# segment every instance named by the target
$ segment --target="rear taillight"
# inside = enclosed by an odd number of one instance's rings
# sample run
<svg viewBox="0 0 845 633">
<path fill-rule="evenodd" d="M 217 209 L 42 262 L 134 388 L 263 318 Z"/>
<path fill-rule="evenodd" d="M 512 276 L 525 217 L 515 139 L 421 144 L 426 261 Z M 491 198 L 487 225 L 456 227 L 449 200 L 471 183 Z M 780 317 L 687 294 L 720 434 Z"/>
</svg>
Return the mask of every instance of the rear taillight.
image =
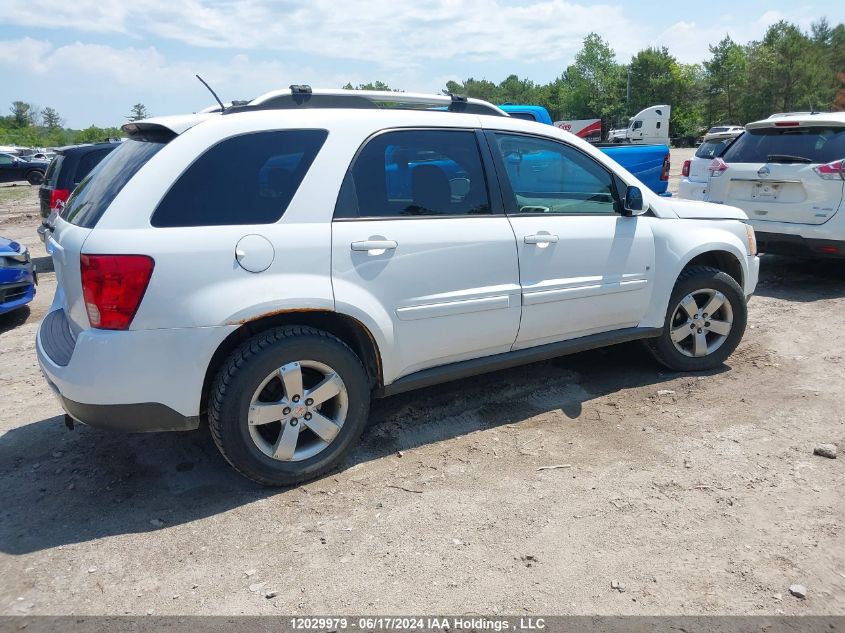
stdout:
<svg viewBox="0 0 845 633">
<path fill-rule="evenodd" d="M 61 210 L 67 201 L 71 191 L 67 189 L 55 189 L 51 191 L 50 202 L 50 210 L 52 211 Z"/>
<path fill-rule="evenodd" d="M 841 179 L 845 180 L 845 159 L 835 161 L 824 165 L 820 165 L 813 168 L 814 170 L 821 178 L 831 180 Z"/>
<path fill-rule="evenodd" d="M 711 177 L 719 177 L 728 169 L 728 165 L 720 158 L 714 158 L 710 165 L 709 164 L 708 170 L 710 173 Z"/>
<path fill-rule="evenodd" d="M 662 181 L 669 181 L 670 162 L 670 158 L 668 152 L 664 158 L 660 179 Z"/>
<path fill-rule="evenodd" d="M 83 295 L 90 324 L 94 328 L 114 330 L 124 330 L 128 329 L 140 304 L 150 280 L 154 265 L 154 259 L 143 255 L 81 255 L 80 261 Z"/>
<path fill-rule="evenodd" d="M 682 176 L 687 177 L 690 175 L 691 160 L 688 159 L 684 161 L 682 168 Z"/>
</svg>

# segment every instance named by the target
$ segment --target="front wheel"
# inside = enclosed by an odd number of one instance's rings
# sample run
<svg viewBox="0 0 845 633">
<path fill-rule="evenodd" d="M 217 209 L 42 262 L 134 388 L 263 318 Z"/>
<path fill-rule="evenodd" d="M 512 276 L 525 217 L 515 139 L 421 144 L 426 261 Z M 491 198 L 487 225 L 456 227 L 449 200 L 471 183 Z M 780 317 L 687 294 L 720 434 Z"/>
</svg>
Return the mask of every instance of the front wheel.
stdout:
<svg viewBox="0 0 845 633">
<path fill-rule="evenodd" d="M 293 326 L 272 329 L 252 337 L 233 352 L 219 373 L 212 388 L 208 407 L 210 430 L 219 450 L 234 468 L 247 477 L 265 485 L 283 486 L 296 484 L 315 478 L 336 467 L 353 449 L 367 422 L 370 397 L 370 383 L 362 363 L 349 347 L 332 335 L 312 328 Z"/>
<path fill-rule="evenodd" d="M 677 280 L 670 299 L 663 331 L 659 337 L 647 341 L 647 346 L 658 361 L 672 369 L 680 371 L 701 371 L 719 367 L 737 347 L 745 331 L 747 319 L 747 308 L 742 289 L 732 277 L 714 268 L 702 266 L 696 266 L 683 271 Z"/>
</svg>

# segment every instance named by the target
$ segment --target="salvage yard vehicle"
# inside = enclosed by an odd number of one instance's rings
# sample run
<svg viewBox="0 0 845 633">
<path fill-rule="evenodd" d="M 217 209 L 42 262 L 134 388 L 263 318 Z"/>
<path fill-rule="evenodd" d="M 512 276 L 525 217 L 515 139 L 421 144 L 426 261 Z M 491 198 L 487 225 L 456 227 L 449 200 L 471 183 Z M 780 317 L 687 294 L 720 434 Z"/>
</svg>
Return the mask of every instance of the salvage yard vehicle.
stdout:
<svg viewBox="0 0 845 633">
<path fill-rule="evenodd" d="M 680 198 L 692 200 L 704 200 L 710 175 L 709 168 L 715 158 L 721 156 L 733 140 L 743 132 L 741 127 L 739 132 L 721 133 L 715 137 L 704 141 L 697 149 L 692 159 L 688 159 L 684 161 L 681 172 L 682 178 L 679 184 L 678 193 Z"/>
<path fill-rule="evenodd" d="M 710 176 L 706 200 L 739 207 L 747 213 L 750 223 L 756 230 L 761 252 L 818 257 L 845 258 L 845 214 L 842 210 L 845 187 L 845 112 L 831 113 L 783 113 L 746 125 L 746 132 L 728 147 L 723 156 L 714 159 L 709 167 Z"/>
<path fill-rule="evenodd" d="M 24 306 L 33 300 L 36 290 L 37 276 L 28 250 L 24 245 L 0 236 L 0 314 L 10 312 Z"/>
<path fill-rule="evenodd" d="M 48 161 L 39 159 L 30 158 L 4 153 L 0 153 L 0 183 L 20 181 L 26 181 L 33 186 L 41 183 L 48 165 Z"/>
<path fill-rule="evenodd" d="M 55 149 L 55 155 L 48 167 L 39 191 L 40 214 L 43 220 L 37 231 L 41 241 L 45 242 L 47 232 L 52 223 L 51 213 L 55 213 L 63 208 L 72 191 L 118 144 L 113 142 L 103 142 L 68 146 Z"/>
<path fill-rule="evenodd" d="M 95 426 L 134 431 L 189 430 L 206 418 L 216 445 L 232 466 L 249 478 L 267 485 L 289 485 L 312 479 L 337 466 L 353 448 L 366 425 L 370 400 L 459 378 L 626 341 L 641 340 L 660 363 L 679 371 L 709 370 L 722 364 L 737 346 L 746 328 L 746 301 L 757 284 L 758 268 L 753 232 L 737 208 L 661 198 L 596 148 L 556 128 L 512 118 L 490 103 L 454 96 L 366 91 L 321 90 L 296 85 L 217 112 L 154 118 L 124 125 L 127 139 L 79 184 L 49 235 L 57 277 L 56 297 L 36 336 L 37 355 L 45 377 L 71 418 Z M 397 184 L 411 170 L 409 188 Z"/>
</svg>

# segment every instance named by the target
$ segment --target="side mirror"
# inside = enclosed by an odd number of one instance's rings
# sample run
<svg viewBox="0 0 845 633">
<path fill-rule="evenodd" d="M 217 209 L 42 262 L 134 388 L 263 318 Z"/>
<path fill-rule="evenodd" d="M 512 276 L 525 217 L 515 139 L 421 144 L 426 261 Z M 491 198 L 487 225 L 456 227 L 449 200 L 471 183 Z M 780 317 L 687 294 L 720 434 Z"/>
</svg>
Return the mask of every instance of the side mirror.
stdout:
<svg viewBox="0 0 845 633">
<path fill-rule="evenodd" d="M 633 186 L 627 186 L 623 207 L 624 211 L 624 215 L 631 216 L 639 215 L 643 213 L 644 203 L 642 192 L 639 187 Z"/>
</svg>

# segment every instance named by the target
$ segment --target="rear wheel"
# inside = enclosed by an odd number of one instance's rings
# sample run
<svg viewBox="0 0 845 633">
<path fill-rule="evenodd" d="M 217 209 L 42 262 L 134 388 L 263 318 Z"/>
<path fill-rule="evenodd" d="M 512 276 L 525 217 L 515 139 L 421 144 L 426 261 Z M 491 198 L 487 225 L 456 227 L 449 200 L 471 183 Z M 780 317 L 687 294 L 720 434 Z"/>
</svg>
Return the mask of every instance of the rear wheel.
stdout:
<svg viewBox="0 0 845 633">
<path fill-rule="evenodd" d="M 646 342 L 649 349 L 658 361 L 673 369 L 681 371 L 699 371 L 719 367 L 735 349 L 744 334 L 747 318 L 747 310 L 745 298 L 739 284 L 726 273 L 710 267 L 696 266 L 683 271 L 675 284 L 667 311 L 664 329 L 659 337 Z"/>
<path fill-rule="evenodd" d="M 44 172 L 34 170 L 26 173 L 26 178 L 27 182 L 31 185 L 40 185 L 43 181 L 44 176 Z"/>
<path fill-rule="evenodd" d="M 292 485 L 315 478 L 337 466 L 353 448 L 366 425 L 370 397 L 369 380 L 361 361 L 342 341 L 320 330 L 297 326 L 272 329 L 251 338 L 233 352 L 216 378 L 209 400 L 209 423 L 215 443 L 232 466 L 247 477 L 266 485 Z"/>
</svg>

